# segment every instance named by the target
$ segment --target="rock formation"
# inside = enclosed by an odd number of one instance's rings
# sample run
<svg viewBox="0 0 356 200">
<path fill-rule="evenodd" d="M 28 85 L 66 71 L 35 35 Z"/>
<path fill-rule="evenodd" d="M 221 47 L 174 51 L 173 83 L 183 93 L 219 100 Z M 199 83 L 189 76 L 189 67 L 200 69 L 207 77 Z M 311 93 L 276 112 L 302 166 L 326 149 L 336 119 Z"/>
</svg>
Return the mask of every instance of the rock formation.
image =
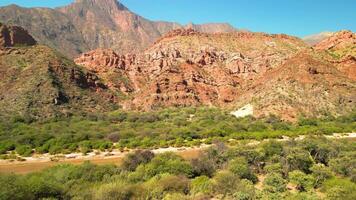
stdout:
<svg viewBox="0 0 356 200">
<path fill-rule="evenodd" d="M 34 45 L 37 43 L 36 42 L 31 35 L 29 35 L 27 31 L 20 27 L 16 26 L 7 26 L 0 23 L 0 47 L 5 47 L 24 46 L 29 46 Z"/>
</svg>

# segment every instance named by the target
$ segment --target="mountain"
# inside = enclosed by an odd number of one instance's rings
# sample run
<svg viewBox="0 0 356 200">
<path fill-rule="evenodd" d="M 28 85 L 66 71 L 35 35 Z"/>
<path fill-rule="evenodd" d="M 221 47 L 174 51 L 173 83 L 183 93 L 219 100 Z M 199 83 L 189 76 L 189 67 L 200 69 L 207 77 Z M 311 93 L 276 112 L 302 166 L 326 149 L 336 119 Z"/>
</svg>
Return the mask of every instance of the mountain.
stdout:
<svg viewBox="0 0 356 200">
<path fill-rule="evenodd" d="M 122 55 L 111 50 L 103 49 L 96 50 L 86 53 L 75 59 L 76 63 L 97 74 L 110 89 L 126 95 L 126 100 L 121 101 L 121 105 L 127 109 L 151 110 L 166 107 L 194 106 L 209 105 L 234 109 L 248 105 L 252 105 L 255 116 L 265 116 L 269 114 L 276 114 L 287 120 L 296 120 L 299 115 L 314 116 L 319 116 L 327 114 L 338 115 L 347 113 L 355 107 L 356 82 L 349 77 L 347 72 L 339 70 L 336 64 L 326 59 L 327 51 L 319 49 L 311 49 L 300 39 L 286 35 L 272 35 L 261 33 L 242 32 L 211 34 L 198 32 L 192 29 L 180 29 L 169 32 L 142 53 Z"/>
<path fill-rule="evenodd" d="M 350 79 L 356 80 L 356 36 L 353 32 L 344 30 L 345 31 L 340 31 L 327 38 L 323 40 L 319 43 L 313 47 L 323 56 L 323 59 L 327 60 L 335 65 L 338 69 L 346 74 Z"/>
<path fill-rule="evenodd" d="M 178 23 L 158 21 L 158 22 L 148 20 L 132 12 L 122 4 L 115 0 L 78 0 L 67 6 L 55 9 L 43 8 L 22 8 L 15 5 L 0 8 L 0 21 L 5 23 L 23 27 L 30 32 L 39 43 L 49 46 L 58 50 L 67 56 L 72 58 L 83 52 L 99 48 L 110 48 L 120 53 L 138 52 L 143 50 L 164 34 L 175 29 L 184 27 Z M 210 33 L 221 32 L 231 32 L 236 30 L 228 24 L 209 24 L 198 25 L 190 24 L 185 27 L 194 27 L 197 30 Z"/>
<path fill-rule="evenodd" d="M 356 82 L 348 78 L 345 74 L 341 72 L 331 63 L 321 59 L 317 52 L 310 50 L 306 50 L 297 54 L 288 60 L 283 64 L 277 68 L 272 70 L 250 85 L 248 85 L 237 99 L 237 107 L 241 107 L 249 104 L 253 106 L 255 112 L 254 116 L 267 116 L 271 113 L 291 121 L 296 121 L 299 115 L 319 117 L 326 115 L 331 115 L 336 116 L 348 113 L 354 109 L 356 104 Z"/>
<path fill-rule="evenodd" d="M 308 44 L 312 46 L 331 36 L 335 33 L 332 32 L 323 32 L 316 34 L 307 36 L 302 39 Z"/>
<path fill-rule="evenodd" d="M 140 110 L 147 111 L 170 107 L 203 106 L 214 106 L 231 110 L 247 107 L 258 117 L 275 114 L 286 120 L 295 121 L 299 115 L 318 117 L 330 114 L 336 116 L 347 113 L 354 109 L 356 104 L 355 55 L 355 33 L 348 31 L 340 31 L 311 47 L 298 38 L 282 34 L 269 34 L 244 31 L 224 33 L 203 33 L 190 28 L 176 29 L 167 33 L 141 52 L 122 53 L 111 49 L 97 49 L 82 54 L 73 61 L 67 59 L 60 53 L 46 46 L 38 45 L 34 38 L 23 28 L 0 24 L 0 112 L 2 117 L 21 116 L 27 119 L 46 119 L 58 116 L 81 115 L 100 112 L 111 111 L 120 107 L 127 110 Z M 127 10 L 118 3 L 117 8 Z"/>
<path fill-rule="evenodd" d="M 51 118 L 57 116 L 67 116 L 73 114 L 77 114 L 95 112 L 99 112 L 111 109 L 114 105 L 112 95 L 100 81 L 96 75 L 88 72 L 52 49 L 41 45 L 37 45 L 34 39 L 23 29 L 19 27 L 0 25 L 0 111 L 0 118 L 4 117 L 8 119 L 15 116 L 20 116 L 29 119 L 42 119 Z"/>
</svg>

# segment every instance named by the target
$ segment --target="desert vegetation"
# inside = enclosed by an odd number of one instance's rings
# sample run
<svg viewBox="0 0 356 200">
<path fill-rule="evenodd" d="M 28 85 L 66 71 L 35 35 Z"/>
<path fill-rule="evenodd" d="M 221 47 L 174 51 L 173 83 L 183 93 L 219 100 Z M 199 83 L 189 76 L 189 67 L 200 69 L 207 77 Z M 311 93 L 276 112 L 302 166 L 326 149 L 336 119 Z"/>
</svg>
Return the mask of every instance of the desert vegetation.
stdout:
<svg viewBox="0 0 356 200">
<path fill-rule="evenodd" d="M 314 135 L 322 135 L 336 133 L 349 133 L 354 131 L 356 127 L 356 113 L 336 118 L 330 116 L 323 119 L 301 118 L 296 122 L 286 122 L 275 116 L 270 116 L 258 119 L 252 117 L 236 118 L 227 111 L 216 108 L 172 108 L 158 111 L 146 112 L 135 112 L 117 111 L 105 114 L 74 116 L 67 118 L 60 118 L 43 121 L 35 121 L 21 117 L 16 117 L 0 123 L 0 151 L 3 159 L 10 159 L 17 155 L 27 157 L 35 153 L 65 154 L 73 152 L 81 152 L 85 154 L 93 150 L 108 151 L 114 148 L 127 149 L 146 149 L 172 146 L 177 147 L 198 146 L 203 143 L 210 144 L 214 141 L 226 141 L 247 139 L 262 140 L 268 138 L 279 138 L 283 136 Z"/>
<path fill-rule="evenodd" d="M 78 166 L 70 165 L 59 165 L 41 172 L 24 175 L 4 174 L 0 175 L 0 199 L 124 199 L 231 199 L 330 199 L 351 200 L 356 196 L 355 151 L 354 141 L 342 140 L 330 140 L 323 137 L 310 136 L 302 141 L 295 141 L 279 142 L 273 139 L 255 146 L 242 144 L 230 146 L 218 141 L 210 148 L 203 151 L 199 157 L 191 160 L 185 160 L 173 153 L 167 153 L 155 155 L 148 151 L 137 151 L 126 156 L 121 165 L 108 165 L 98 166 L 88 162 Z"/>
</svg>

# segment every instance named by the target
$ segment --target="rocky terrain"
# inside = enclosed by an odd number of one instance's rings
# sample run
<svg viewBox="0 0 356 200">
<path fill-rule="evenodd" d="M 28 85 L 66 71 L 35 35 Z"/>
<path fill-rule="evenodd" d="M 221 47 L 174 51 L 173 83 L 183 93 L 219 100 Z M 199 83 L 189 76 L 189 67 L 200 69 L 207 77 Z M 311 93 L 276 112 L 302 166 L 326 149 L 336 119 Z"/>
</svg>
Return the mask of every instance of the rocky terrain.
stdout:
<svg viewBox="0 0 356 200">
<path fill-rule="evenodd" d="M 333 35 L 335 33 L 331 32 L 323 32 L 319 33 L 311 35 L 305 36 L 303 39 L 306 43 L 312 46 L 317 44 L 323 40 Z"/>
<path fill-rule="evenodd" d="M 29 33 L 21 27 L 13 26 L 7 26 L 0 23 L 0 48 L 10 47 L 26 45 L 34 45 L 37 43 L 36 42 L 31 35 L 27 34 Z"/>
<path fill-rule="evenodd" d="M 203 106 L 217 106 L 234 111 L 242 109 L 248 105 L 249 111 L 256 116 L 278 115 L 287 120 L 294 121 L 301 115 L 311 116 L 336 115 L 346 114 L 355 108 L 356 95 L 356 35 L 350 31 L 340 31 L 324 39 L 311 47 L 301 39 L 283 34 L 269 34 L 238 31 L 226 24 L 187 25 L 184 29 L 180 24 L 165 22 L 154 22 L 140 17 L 115 0 L 78 0 L 68 6 L 55 9 L 40 8 L 26 9 L 15 6 L 0 8 L 0 19 L 11 24 L 19 24 L 29 28 L 29 32 L 18 26 L 4 25 L 0 24 L 0 112 L 5 116 L 27 115 L 31 119 L 49 118 L 56 116 L 110 111 L 121 107 L 127 110 L 147 111 L 170 107 Z M 64 57 L 53 48 L 75 57 L 74 62 Z M 90 49 L 95 49 L 77 56 L 77 54 Z"/>
<path fill-rule="evenodd" d="M 341 31 L 334 34 L 330 37 L 323 40 L 319 43 L 314 46 L 314 47 L 323 58 L 324 59 L 331 63 L 335 66 L 341 71 L 345 73 L 350 79 L 356 80 L 356 36 L 353 32 L 349 31 Z"/>
<path fill-rule="evenodd" d="M 85 70 L 77 66 L 71 61 L 46 46 L 36 45 L 36 41 L 23 29 L 19 27 L 1 25 L 0 44 L 0 107 L 1 117 L 5 117 L 8 119 L 11 117 L 22 116 L 27 120 L 32 120 L 48 118 L 56 116 L 67 116 L 76 113 L 87 113 L 112 109 L 114 105 L 113 96 L 100 81 L 96 75 Z"/>
<path fill-rule="evenodd" d="M 179 29 L 170 32 L 158 40 L 149 48 L 139 54 L 120 55 L 111 50 L 102 49 L 83 54 L 74 61 L 99 75 L 107 86 L 129 96 L 129 100 L 120 102 L 125 109 L 135 109 L 148 110 L 172 106 L 189 106 L 210 105 L 234 108 L 238 108 L 248 104 L 253 105 L 256 116 L 265 116 L 271 113 L 282 116 L 288 120 L 295 120 L 301 112 L 306 115 L 340 114 L 345 113 L 353 109 L 355 105 L 355 83 L 348 71 L 340 70 L 340 66 L 349 66 L 350 72 L 355 70 L 353 56 L 350 61 L 328 60 L 329 51 L 319 48 L 325 41 L 311 49 L 300 39 L 285 35 L 272 35 L 248 32 L 211 34 L 201 33 L 191 29 Z M 355 33 L 343 31 L 331 37 L 340 38 L 344 42 L 336 42 L 338 46 L 347 47 L 341 43 L 352 43 Z M 334 39 L 330 38 L 325 40 L 334 43 Z"/>
<path fill-rule="evenodd" d="M 84 52 L 99 48 L 110 48 L 119 53 L 124 54 L 130 52 L 139 52 L 146 48 L 158 38 L 170 31 L 184 26 L 173 22 L 151 21 L 140 16 L 132 12 L 127 8 L 116 0 L 78 0 L 67 6 L 54 9 L 44 8 L 23 8 L 15 5 L 11 5 L 6 7 L 0 7 L 0 22 L 23 27 L 40 43 L 51 47 L 61 52 L 68 57 L 72 58 Z M 231 32 L 236 30 L 228 24 L 209 23 L 200 25 L 190 24 L 186 26 L 204 32 L 212 33 L 219 32 Z"/>
</svg>

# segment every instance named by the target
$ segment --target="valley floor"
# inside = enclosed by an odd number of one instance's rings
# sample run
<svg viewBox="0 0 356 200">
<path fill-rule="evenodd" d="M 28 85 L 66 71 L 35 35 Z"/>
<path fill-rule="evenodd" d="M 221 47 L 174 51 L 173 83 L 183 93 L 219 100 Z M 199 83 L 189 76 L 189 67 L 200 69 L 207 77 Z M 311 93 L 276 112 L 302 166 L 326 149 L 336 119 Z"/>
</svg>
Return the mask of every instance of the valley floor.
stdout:
<svg viewBox="0 0 356 200">
<path fill-rule="evenodd" d="M 51 155 L 49 154 L 35 155 L 31 157 L 24 157 L 22 161 L 12 160 L 0 160 L 0 173 L 8 173 L 25 174 L 40 171 L 47 168 L 60 164 L 81 164 L 84 162 L 89 161 L 95 164 L 111 164 L 120 165 L 124 157 L 131 152 L 133 152 L 137 149 L 122 151 L 115 149 L 110 152 L 101 152 L 97 150 L 94 151 L 85 155 L 81 153 L 73 153 L 65 155 Z M 153 153 L 158 154 L 169 152 L 173 152 L 181 156 L 185 159 L 190 159 L 198 157 L 201 151 L 211 146 L 212 145 L 203 144 L 196 147 L 177 147 L 159 148 L 151 150 Z M 345 139 L 356 140 L 356 133 L 333 133 L 335 134 L 323 136 L 329 139 Z M 270 140 L 271 139 L 266 139 L 262 141 L 254 140 L 236 140 L 230 139 L 229 141 L 230 143 L 237 142 L 241 142 L 246 143 L 251 146 L 258 145 L 263 142 Z M 276 139 L 277 141 L 282 142 L 295 139 L 297 141 L 304 140 L 307 136 L 302 135 L 294 138 L 292 138 L 285 136 L 280 139 Z"/>
</svg>

